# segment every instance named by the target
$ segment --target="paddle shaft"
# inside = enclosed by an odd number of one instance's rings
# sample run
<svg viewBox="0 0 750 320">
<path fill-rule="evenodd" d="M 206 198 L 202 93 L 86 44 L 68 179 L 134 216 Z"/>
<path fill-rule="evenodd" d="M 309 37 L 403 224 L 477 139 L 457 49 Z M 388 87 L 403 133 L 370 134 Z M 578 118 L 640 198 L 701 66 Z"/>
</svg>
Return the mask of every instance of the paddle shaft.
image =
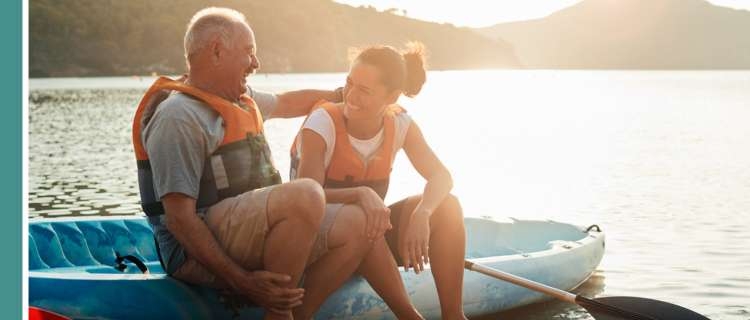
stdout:
<svg viewBox="0 0 750 320">
<path fill-rule="evenodd" d="M 478 264 L 465 260 L 465 268 L 469 270 L 474 271 L 493 277 L 521 286 L 531 290 L 541 292 L 560 300 L 576 304 L 576 295 L 562 290 L 539 283 L 523 278 L 495 269 Z"/>
<path fill-rule="evenodd" d="M 539 292 L 549 295 L 557 299 L 579 305 L 588 311 L 595 319 L 620 320 L 624 319 L 633 320 L 670 320 L 674 319 L 689 320 L 711 320 L 704 316 L 683 307 L 666 302 L 650 299 L 634 297 L 608 297 L 597 299 L 591 299 L 577 295 L 526 279 L 495 269 L 465 260 L 465 268 Z"/>
</svg>

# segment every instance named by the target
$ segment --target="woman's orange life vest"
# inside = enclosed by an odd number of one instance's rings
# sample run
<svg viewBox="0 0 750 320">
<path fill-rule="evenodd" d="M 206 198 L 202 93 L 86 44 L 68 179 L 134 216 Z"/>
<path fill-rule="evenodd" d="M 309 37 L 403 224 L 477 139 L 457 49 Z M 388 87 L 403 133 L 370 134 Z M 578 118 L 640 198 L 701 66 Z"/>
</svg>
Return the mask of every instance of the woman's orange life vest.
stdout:
<svg viewBox="0 0 750 320">
<path fill-rule="evenodd" d="M 396 115 L 406 110 L 396 105 L 389 106 L 384 115 L 383 124 L 384 135 L 382 143 L 378 149 L 366 162 L 351 145 L 346 127 L 346 121 L 342 109 L 331 103 L 324 101 L 312 109 L 322 108 L 327 112 L 333 121 L 335 128 L 336 141 L 330 163 L 326 169 L 324 188 L 343 188 L 361 186 L 371 187 L 381 198 L 385 198 L 389 185 L 389 180 L 394 157 L 395 127 Z M 296 178 L 299 161 L 296 139 L 291 151 L 290 179 Z"/>
<path fill-rule="evenodd" d="M 204 165 L 196 207 L 205 208 L 225 198 L 233 196 L 261 187 L 281 183 L 280 175 L 273 165 L 271 158 L 270 150 L 263 134 L 263 119 L 254 101 L 248 95 L 241 95 L 240 102 L 246 110 L 222 98 L 183 83 L 161 76 L 147 91 L 139 105 L 133 121 L 132 139 L 138 167 L 139 188 L 143 210 L 149 216 L 155 216 L 165 213 L 162 204 L 155 192 L 153 184 L 153 175 L 148 156 L 141 139 L 141 128 L 147 124 L 160 101 L 153 101 L 166 90 L 179 91 L 200 100 L 219 114 L 224 122 L 224 137 L 218 148 L 209 155 Z"/>
</svg>

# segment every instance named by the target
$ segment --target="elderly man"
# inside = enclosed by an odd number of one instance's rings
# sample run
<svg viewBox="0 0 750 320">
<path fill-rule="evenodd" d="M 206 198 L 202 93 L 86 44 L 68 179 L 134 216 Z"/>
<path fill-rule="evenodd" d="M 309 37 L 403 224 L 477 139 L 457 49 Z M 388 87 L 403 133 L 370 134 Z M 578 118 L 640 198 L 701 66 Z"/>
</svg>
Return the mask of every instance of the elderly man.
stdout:
<svg viewBox="0 0 750 320">
<path fill-rule="evenodd" d="M 189 22 L 184 44 L 189 72 L 184 82 L 161 78 L 149 89 L 140 104 L 133 125 L 133 140 L 138 161 L 139 183 L 142 205 L 154 230 L 163 264 L 167 273 L 181 280 L 202 285 L 233 288 L 266 309 L 266 318 L 292 318 L 291 310 L 301 305 L 306 295 L 314 296 L 315 308 L 336 288 L 300 289 L 297 285 L 306 266 L 317 260 L 324 266 L 350 265 L 356 267 L 367 248 L 361 219 L 350 219 L 336 231 L 320 231 L 324 216 L 325 199 L 322 188 L 314 180 L 302 179 L 282 184 L 278 172 L 273 166 L 269 149 L 263 134 L 263 119 L 267 117 L 289 117 L 306 115 L 318 99 L 336 100 L 337 93 L 329 91 L 303 90 L 277 96 L 248 89 L 245 79 L 259 67 L 254 36 L 243 15 L 237 11 L 221 8 L 207 8 L 198 12 Z M 306 279 L 325 279 L 326 274 L 336 273 L 336 268 L 320 267 L 308 272 Z M 164 100 L 159 94 L 172 90 L 172 94 Z M 312 310 L 303 313 L 305 318 L 311 316 Z"/>
</svg>

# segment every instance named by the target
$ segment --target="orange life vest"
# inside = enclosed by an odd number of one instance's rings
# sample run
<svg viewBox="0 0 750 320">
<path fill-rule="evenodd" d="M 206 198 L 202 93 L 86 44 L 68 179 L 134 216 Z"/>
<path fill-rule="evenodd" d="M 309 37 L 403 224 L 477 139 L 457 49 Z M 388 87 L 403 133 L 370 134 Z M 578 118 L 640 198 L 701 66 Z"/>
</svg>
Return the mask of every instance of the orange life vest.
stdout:
<svg viewBox="0 0 750 320">
<path fill-rule="evenodd" d="M 312 109 L 322 108 L 327 112 L 333 121 L 335 128 L 336 141 L 330 163 L 326 169 L 324 188 L 343 188 L 361 186 L 367 186 L 373 189 L 381 198 L 385 198 L 389 185 L 389 181 L 394 155 L 395 131 L 395 119 L 397 114 L 406 111 L 398 105 L 389 106 L 384 115 L 383 124 L 384 135 L 382 144 L 366 163 L 352 146 L 346 127 L 346 120 L 342 111 L 337 105 L 324 101 Z M 290 179 L 296 178 L 299 161 L 296 139 L 291 151 Z"/>
<path fill-rule="evenodd" d="M 225 198 L 237 195 L 247 191 L 281 182 L 280 175 L 273 165 L 271 158 L 270 150 L 263 134 L 263 119 L 254 101 L 248 95 L 241 95 L 240 102 L 246 110 L 222 98 L 183 83 L 160 76 L 148 90 L 140 102 L 133 121 L 132 139 L 137 162 L 139 189 L 144 212 L 149 216 L 156 216 L 164 213 L 163 207 L 155 192 L 153 184 L 153 175 L 148 156 L 141 139 L 141 130 L 147 123 L 158 105 L 153 99 L 163 90 L 180 91 L 203 102 L 219 114 L 224 122 L 224 137 L 218 148 L 210 154 L 205 163 L 196 204 L 196 208 L 205 208 Z"/>
</svg>

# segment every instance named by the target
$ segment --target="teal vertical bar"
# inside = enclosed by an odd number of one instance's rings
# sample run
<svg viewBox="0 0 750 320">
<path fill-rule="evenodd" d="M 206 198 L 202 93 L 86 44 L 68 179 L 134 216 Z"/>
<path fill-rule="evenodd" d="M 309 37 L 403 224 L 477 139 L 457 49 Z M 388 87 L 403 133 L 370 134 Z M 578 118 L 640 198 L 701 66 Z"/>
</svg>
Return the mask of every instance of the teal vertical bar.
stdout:
<svg viewBox="0 0 750 320">
<path fill-rule="evenodd" d="M 3 150 L 0 160 L 0 203 L 3 209 L 0 215 L 0 251 L 3 257 L 0 264 L 0 311 L 3 319 L 21 319 L 22 315 L 22 258 L 21 254 L 22 208 L 22 85 L 22 1 L 18 0 L 0 1 L 0 38 L 5 43 L 0 53 L 0 93 L 3 101 L 0 110 L 0 146 Z"/>
</svg>

